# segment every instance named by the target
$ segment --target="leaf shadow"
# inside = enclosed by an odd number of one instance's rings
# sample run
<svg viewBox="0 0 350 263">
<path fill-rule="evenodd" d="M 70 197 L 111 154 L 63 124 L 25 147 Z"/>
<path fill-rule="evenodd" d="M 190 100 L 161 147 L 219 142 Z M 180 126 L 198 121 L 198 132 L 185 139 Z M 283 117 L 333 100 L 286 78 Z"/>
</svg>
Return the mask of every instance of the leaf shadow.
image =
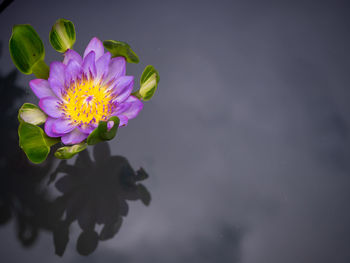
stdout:
<svg viewBox="0 0 350 263">
<path fill-rule="evenodd" d="M 46 220 L 46 216 L 45 209 L 50 206 L 49 194 L 47 190 L 40 187 L 41 184 L 47 176 L 54 162 L 51 155 L 43 165 L 34 165 L 29 162 L 24 154 L 19 147 L 18 143 L 17 128 L 18 124 L 17 119 L 17 104 L 22 101 L 25 96 L 25 89 L 17 84 L 18 75 L 18 71 L 15 69 L 6 74 L 0 73 L 0 119 L 1 125 L 0 134 L 1 138 L 0 165 L 0 225 L 5 225 L 12 220 L 15 222 L 16 235 L 23 246 L 28 247 L 34 244 L 38 237 L 40 229 L 51 229 L 50 221 Z M 0 51 L 3 45 L 0 42 Z"/>
<path fill-rule="evenodd" d="M 151 199 L 151 195 L 145 186 L 138 182 L 148 178 L 147 173 L 141 168 L 135 172 L 125 157 L 119 156 L 111 156 L 110 148 L 107 142 L 96 144 L 93 150 L 94 162 L 90 157 L 88 151 L 80 152 L 73 166 L 62 160 L 51 176 L 50 182 L 54 182 L 58 173 L 63 173 L 64 176 L 55 181 L 55 187 L 63 194 L 54 201 L 54 209 L 60 219 L 54 231 L 54 241 L 56 254 L 62 256 L 69 240 L 69 227 L 73 222 L 77 221 L 82 231 L 78 238 L 76 248 L 80 255 L 90 255 L 97 247 L 99 241 L 104 241 L 112 238 L 118 233 L 123 221 L 123 217 L 127 216 L 129 208 L 127 201 L 133 201 L 140 200 L 144 205 L 149 206 Z M 102 229 L 98 234 L 95 228 L 98 225 L 103 225 Z"/>
</svg>

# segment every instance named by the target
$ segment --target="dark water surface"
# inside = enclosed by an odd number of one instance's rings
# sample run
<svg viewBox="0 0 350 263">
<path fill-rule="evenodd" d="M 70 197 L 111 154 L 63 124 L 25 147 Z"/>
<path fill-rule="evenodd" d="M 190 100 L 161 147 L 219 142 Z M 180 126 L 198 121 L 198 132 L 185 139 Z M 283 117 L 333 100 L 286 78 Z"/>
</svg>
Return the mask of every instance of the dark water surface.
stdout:
<svg viewBox="0 0 350 263">
<path fill-rule="evenodd" d="M 0 184 L 0 262 L 80 262 L 167 263 L 190 262 L 271 263 L 350 262 L 350 51 L 350 4 L 346 1 L 82 1 L 26 1 L 16 0 L 0 13 L 0 119 L 1 123 Z M 91 38 L 114 39 L 128 42 L 140 57 L 140 64 L 128 64 L 127 73 L 139 77 L 146 64 L 152 64 L 159 70 L 161 81 L 156 95 L 127 127 L 121 128 L 113 141 L 90 148 L 72 160 L 64 162 L 50 158 L 41 166 L 30 166 L 18 148 L 16 111 L 23 102 L 37 102 L 28 85 L 33 76 L 24 76 L 13 67 L 8 50 L 8 42 L 13 24 L 31 23 L 45 42 L 47 62 L 63 59 L 49 45 L 48 34 L 54 21 L 60 17 L 72 20 L 76 25 L 77 37 L 75 49 L 81 53 Z"/>
</svg>

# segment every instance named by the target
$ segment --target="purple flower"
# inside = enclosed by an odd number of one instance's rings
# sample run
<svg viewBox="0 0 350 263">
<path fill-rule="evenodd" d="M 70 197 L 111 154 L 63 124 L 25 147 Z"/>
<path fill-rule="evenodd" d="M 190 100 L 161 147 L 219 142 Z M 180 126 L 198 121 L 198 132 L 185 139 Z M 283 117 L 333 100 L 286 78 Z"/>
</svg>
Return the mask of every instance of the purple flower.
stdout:
<svg viewBox="0 0 350 263">
<path fill-rule="evenodd" d="M 137 116 L 143 106 L 142 102 L 134 96 L 131 95 L 134 80 L 133 76 L 125 76 L 125 70 L 126 62 L 124 57 L 118 57 L 112 58 L 109 52 L 104 53 L 104 48 L 102 43 L 98 38 L 93 38 L 90 42 L 85 50 L 83 58 L 73 50 L 69 49 L 65 52 L 65 56 L 63 62 L 52 62 L 50 66 L 50 74 L 48 80 L 40 79 L 33 79 L 29 84 L 36 96 L 40 99 L 39 106 L 48 116 L 45 126 L 45 131 L 48 136 L 53 137 L 61 137 L 63 144 L 74 144 L 79 143 L 88 137 L 88 136 L 98 125 L 99 121 L 107 121 L 112 116 L 117 116 L 120 120 L 119 126 L 127 126 L 128 120 Z M 108 126 L 110 129 L 110 122 Z"/>
</svg>

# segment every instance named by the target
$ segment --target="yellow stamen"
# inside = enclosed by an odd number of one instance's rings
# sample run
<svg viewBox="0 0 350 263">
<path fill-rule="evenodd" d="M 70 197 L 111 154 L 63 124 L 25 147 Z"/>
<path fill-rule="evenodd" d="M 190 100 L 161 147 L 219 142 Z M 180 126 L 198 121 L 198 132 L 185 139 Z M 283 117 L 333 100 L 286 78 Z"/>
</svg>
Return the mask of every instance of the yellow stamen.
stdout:
<svg viewBox="0 0 350 263">
<path fill-rule="evenodd" d="M 63 97 L 63 101 L 62 108 L 68 118 L 74 122 L 83 125 L 97 123 L 101 120 L 106 121 L 109 116 L 112 112 L 115 106 L 111 102 L 113 96 L 111 96 L 111 91 L 109 90 L 107 85 L 103 85 L 100 83 L 95 83 L 93 79 L 87 80 L 83 78 L 83 80 L 72 83 L 66 90 L 66 92 Z"/>
</svg>

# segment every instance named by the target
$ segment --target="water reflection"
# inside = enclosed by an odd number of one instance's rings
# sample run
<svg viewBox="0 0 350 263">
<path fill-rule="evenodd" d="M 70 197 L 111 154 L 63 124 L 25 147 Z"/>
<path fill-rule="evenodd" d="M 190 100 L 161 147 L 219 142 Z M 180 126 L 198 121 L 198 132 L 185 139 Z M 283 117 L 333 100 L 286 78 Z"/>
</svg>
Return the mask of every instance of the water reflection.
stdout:
<svg viewBox="0 0 350 263">
<path fill-rule="evenodd" d="M 0 14 L 11 4 L 14 0 L 3 0 L 0 4 Z"/>
<path fill-rule="evenodd" d="M 135 172 L 125 157 L 119 156 L 111 156 L 109 145 L 105 143 L 98 144 L 93 149 L 93 161 L 86 150 L 78 155 L 74 164 L 70 164 L 66 161 L 61 161 L 53 172 L 56 161 L 51 153 L 47 160 L 42 165 L 34 165 L 29 162 L 23 152 L 19 149 L 17 134 L 17 109 L 19 104 L 23 103 L 24 89 L 15 83 L 19 73 L 15 70 L 6 75 L 0 74 L 0 121 L 2 125 L 0 132 L 2 147 L 0 154 L 0 226 L 4 226 L 13 221 L 16 227 L 16 235 L 23 246 L 30 247 L 36 242 L 41 230 L 52 232 L 56 255 L 62 256 L 68 243 L 70 226 L 73 222 L 77 221 L 81 229 L 76 246 L 78 252 L 82 255 L 88 255 L 96 249 L 99 242 L 113 238 L 117 234 L 128 211 L 127 200 L 141 200 L 146 206 L 150 204 L 151 195 L 144 185 L 138 182 L 148 178 L 148 174 L 141 168 Z M 55 198 L 50 190 L 52 185 L 62 194 Z M 102 230 L 97 232 L 98 224 Z"/>
<path fill-rule="evenodd" d="M 121 226 L 123 219 L 128 213 L 128 207 L 127 200 L 141 200 L 145 205 L 149 205 L 151 199 L 151 195 L 144 185 L 137 182 L 148 178 L 148 176 L 142 168 L 135 172 L 127 160 L 127 159 L 121 156 L 111 156 L 109 145 L 106 143 L 100 143 L 94 147 L 93 152 L 95 162 L 92 161 L 87 151 L 80 153 L 74 165 L 69 165 L 66 161 L 62 161 L 51 176 L 50 181 L 54 181 L 57 174 L 61 172 L 66 174 L 55 182 L 55 186 L 63 195 L 59 196 L 53 203 L 54 209 L 60 219 L 54 231 L 54 241 L 57 255 L 62 255 L 68 242 L 68 230 L 71 223 L 77 221 L 82 231 L 77 241 L 77 249 L 80 254 L 87 255 L 95 250 L 99 241 L 107 240 L 114 237 L 118 232 Z M 95 229 L 96 225 L 103 225 L 102 229 L 98 234 Z"/>
<path fill-rule="evenodd" d="M 17 106 L 19 102 L 25 95 L 24 89 L 16 84 L 18 73 L 16 69 L 5 75 L 0 74 L 0 120 L 1 124 L 0 135 L 1 140 L 0 163 L 1 174 L 0 175 L 0 225 L 5 225 L 13 218 L 16 228 L 16 235 L 23 246 L 30 246 L 35 242 L 38 236 L 39 229 L 52 229 L 51 221 L 46 219 L 46 211 L 50 204 L 49 195 L 47 189 L 41 189 L 40 186 L 47 175 L 53 164 L 51 155 L 45 164 L 39 166 L 31 165 L 24 154 L 18 147 L 17 128 Z"/>
</svg>

